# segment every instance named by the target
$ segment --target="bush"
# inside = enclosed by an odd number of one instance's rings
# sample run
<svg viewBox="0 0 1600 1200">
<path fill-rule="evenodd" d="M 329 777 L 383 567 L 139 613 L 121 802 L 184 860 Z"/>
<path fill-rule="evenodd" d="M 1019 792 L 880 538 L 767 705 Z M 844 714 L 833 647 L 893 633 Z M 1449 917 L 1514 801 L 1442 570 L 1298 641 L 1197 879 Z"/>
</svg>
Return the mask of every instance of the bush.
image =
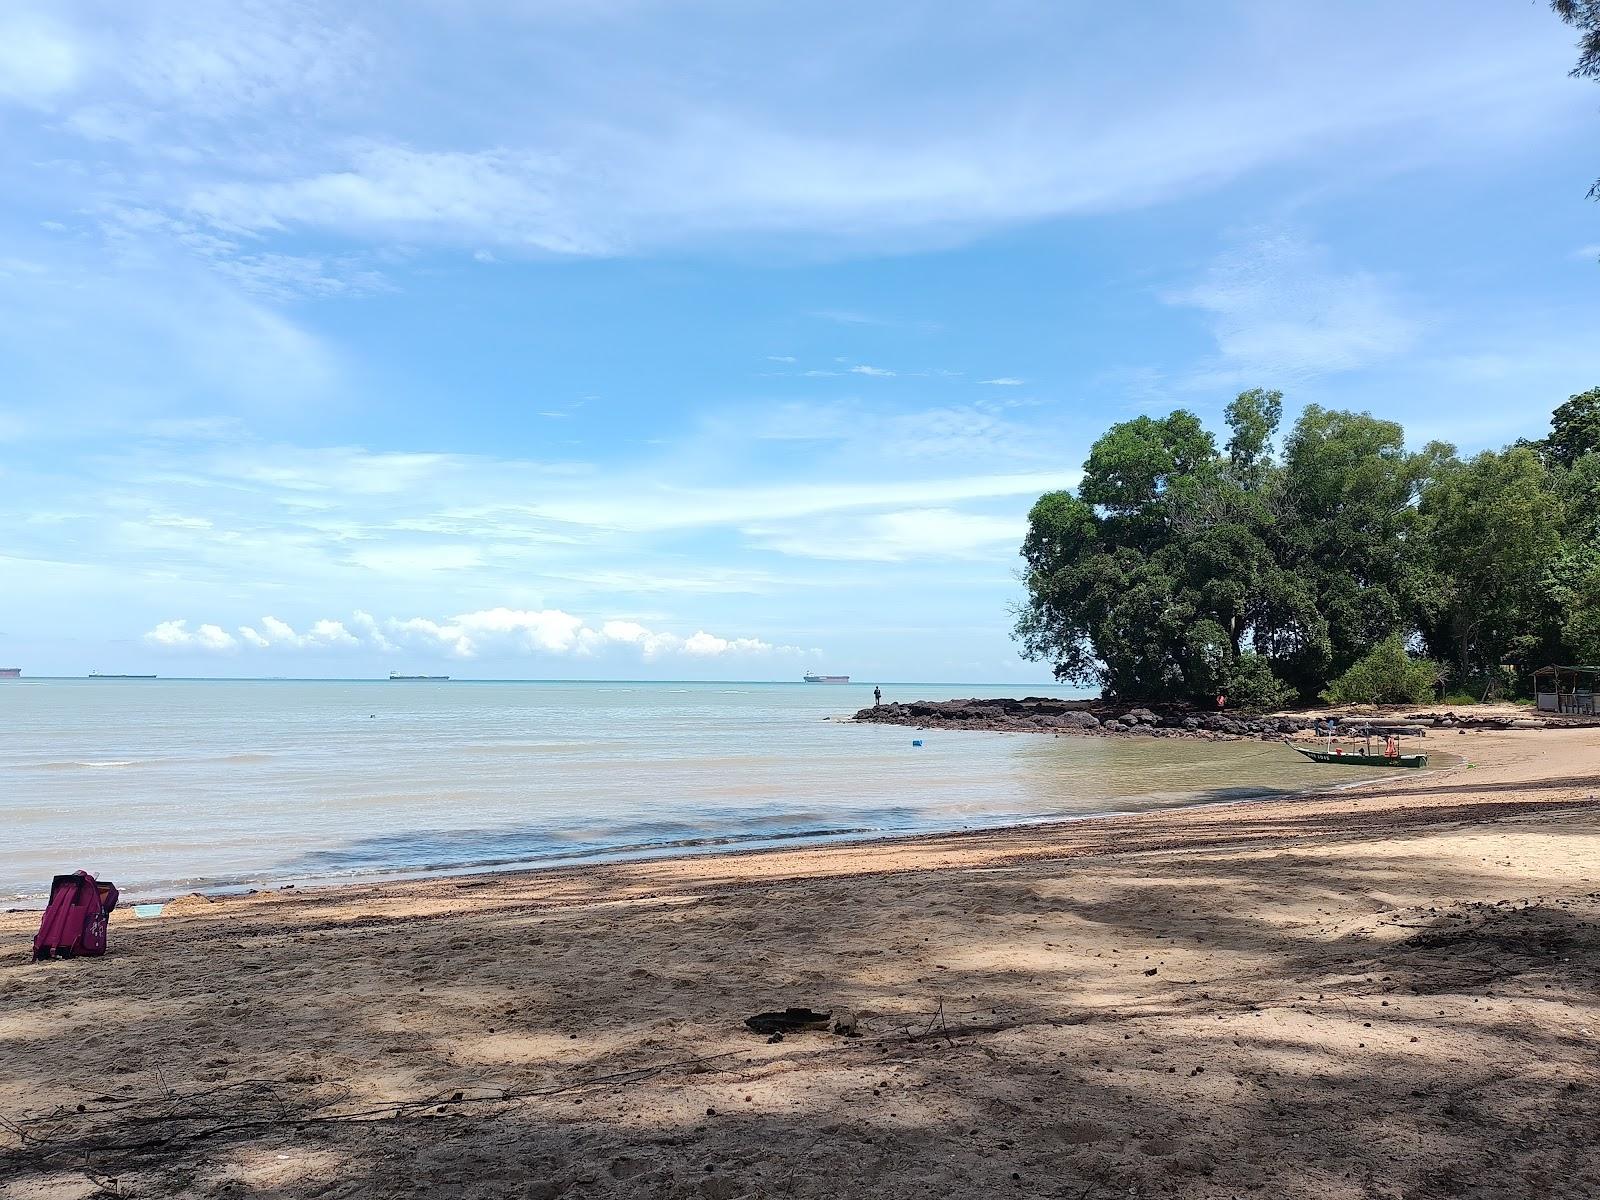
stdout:
<svg viewBox="0 0 1600 1200">
<path fill-rule="evenodd" d="M 1414 658 L 1407 654 L 1401 639 L 1397 633 L 1382 641 L 1334 682 L 1320 695 L 1330 704 L 1368 703 L 1418 703 L 1430 698 L 1435 683 L 1440 677 L 1440 667 L 1430 660 Z"/>
<path fill-rule="evenodd" d="M 1269 710 L 1283 707 L 1294 696 L 1293 689 L 1274 675 L 1266 658 L 1254 652 L 1245 651 L 1233 664 L 1228 676 L 1226 693 L 1230 707 L 1253 710 Z"/>
</svg>

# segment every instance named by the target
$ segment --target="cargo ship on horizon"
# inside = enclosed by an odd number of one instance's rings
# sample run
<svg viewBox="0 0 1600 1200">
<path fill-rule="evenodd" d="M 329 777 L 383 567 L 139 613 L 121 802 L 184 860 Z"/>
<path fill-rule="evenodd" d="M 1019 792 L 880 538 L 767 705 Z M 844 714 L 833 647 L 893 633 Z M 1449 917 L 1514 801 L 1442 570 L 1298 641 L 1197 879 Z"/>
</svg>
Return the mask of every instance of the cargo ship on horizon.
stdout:
<svg viewBox="0 0 1600 1200">
<path fill-rule="evenodd" d="M 0 667 L 0 679 L 15 679 L 21 677 L 21 667 Z"/>
<path fill-rule="evenodd" d="M 827 675 L 812 673 L 808 673 L 803 676 L 803 682 L 807 683 L 828 684 L 848 684 L 850 680 L 850 675 Z"/>
</svg>

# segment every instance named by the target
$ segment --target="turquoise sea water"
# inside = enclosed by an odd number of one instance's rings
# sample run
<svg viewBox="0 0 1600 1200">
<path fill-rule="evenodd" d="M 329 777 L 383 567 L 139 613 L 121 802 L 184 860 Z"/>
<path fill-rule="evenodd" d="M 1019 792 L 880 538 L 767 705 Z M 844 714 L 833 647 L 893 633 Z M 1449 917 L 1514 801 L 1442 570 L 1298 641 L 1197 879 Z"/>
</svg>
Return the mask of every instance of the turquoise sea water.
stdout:
<svg viewBox="0 0 1600 1200">
<path fill-rule="evenodd" d="M 0 684 L 0 899 L 38 903 L 53 874 L 82 867 L 116 881 L 131 896 L 166 896 L 199 887 L 260 886 L 389 874 L 564 863 L 615 855 L 647 855 L 925 831 L 1135 810 L 1299 790 L 1363 776 L 1361 769 L 1315 767 L 1275 744 L 1100 739 L 912 730 L 839 721 L 870 701 L 870 686 L 737 683 L 393 683 L 386 681 L 21 680 Z M 923 684 L 886 686 L 886 700 L 1043 693 L 1052 689 Z"/>
</svg>

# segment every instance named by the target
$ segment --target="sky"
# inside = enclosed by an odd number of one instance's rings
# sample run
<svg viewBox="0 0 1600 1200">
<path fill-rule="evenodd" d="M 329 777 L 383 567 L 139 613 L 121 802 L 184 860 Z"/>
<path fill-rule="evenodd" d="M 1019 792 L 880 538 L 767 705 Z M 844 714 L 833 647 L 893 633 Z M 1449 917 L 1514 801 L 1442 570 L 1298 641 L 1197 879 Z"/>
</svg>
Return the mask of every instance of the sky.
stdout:
<svg viewBox="0 0 1600 1200">
<path fill-rule="evenodd" d="M 1584 196 L 1600 167 L 1600 87 L 1568 78 L 1575 38 L 1540 2 L 1095 5 L 1068 0 L 837 3 L 808 0 L 226 0 L 8 0 L 0 9 L 0 661 L 29 673 L 361 677 L 395 670 L 483 678 L 795 679 L 807 669 L 885 680 L 1045 683 L 1049 667 L 1021 661 L 1010 637 L 1026 511 L 1040 492 L 1073 484 L 1091 441 L 1112 421 L 1188 407 L 1213 426 L 1240 389 L 1281 388 L 1290 418 L 1305 403 L 1374 411 L 1469 452 L 1544 432 L 1553 406 L 1600 382 L 1600 206 Z"/>
</svg>

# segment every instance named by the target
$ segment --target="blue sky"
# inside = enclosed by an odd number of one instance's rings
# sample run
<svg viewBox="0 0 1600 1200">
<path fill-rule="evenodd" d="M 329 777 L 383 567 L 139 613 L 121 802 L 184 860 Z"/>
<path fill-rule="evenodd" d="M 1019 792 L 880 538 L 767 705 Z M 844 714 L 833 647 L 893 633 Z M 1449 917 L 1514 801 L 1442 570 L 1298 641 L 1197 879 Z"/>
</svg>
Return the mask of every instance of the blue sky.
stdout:
<svg viewBox="0 0 1600 1200">
<path fill-rule="evenodd" d="M 0 660 L 33 674 L 147 670 L 168 674 L 359 675 L 424 668 L 477 677 L 790 678 L 813 666 L 865 678 L 1044 682 L 1048 669 L 1019 661 L 1008 636 L 1024 514 L 1039 491 L 1072 484 L 1090 441 L 1111 421 L 1183 405 L 1213 422 L 1238 389 L 1277 386 L 1289 401 L 1369 409 L 1470 450 L 1542 433 L 1553 405 L 1600 382 L 1600 207 L 1583 196 L 1600 165 L 1600 88 L 1567 78 L 1574 40 L 1541 3 L 1112 5 L 1013 0 L 984 4 L 579 0 L 10 3 L 0 9 Z"/>
</svg>

